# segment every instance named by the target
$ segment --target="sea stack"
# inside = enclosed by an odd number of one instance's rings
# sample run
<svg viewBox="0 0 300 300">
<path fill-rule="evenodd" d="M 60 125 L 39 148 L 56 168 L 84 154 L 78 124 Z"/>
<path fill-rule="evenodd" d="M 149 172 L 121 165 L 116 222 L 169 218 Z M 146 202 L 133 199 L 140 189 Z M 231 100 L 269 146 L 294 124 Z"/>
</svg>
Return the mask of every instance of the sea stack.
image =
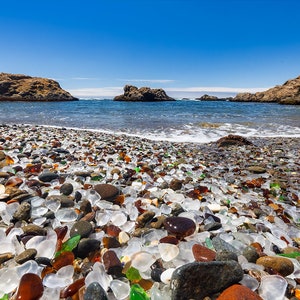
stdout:
<svg viewBox="0 0 300 300">
<path fill-rule="evenodd" d="M 232 101 L 251 102 L 276 102 L 282 104 L 300 105 L 300 75 L 297 78 L 286 81 L 283 85 L 279 85 L 262 92 L 258 92 L 254 94 L 248 93 L 243 93 L 237 94 L 237 96 L 232 99 Z"/>
<path fill-rule="evenodd" d="M 138 88 L 134 86 L 130 85 L 125 85 L 124 90 L 124 94 L 115 97 L 113 101 L 127 101 L 142 102 L 163 101 L 174 101 L 176 100 L 170 97 L 169 97 L 163 89 L 152 89 L 148 87 L 144 87 Z"/>
<path fill-rule="evenodd" d="M 62 89 L 57 81 L 50 79 L 37 77 L 33 77 L 26 75 L 18 74 L 0 73 L 0 101 L 71 101 L 78 100 L 78 98 L 73 97 L 70 93 Z"/>
</svg>

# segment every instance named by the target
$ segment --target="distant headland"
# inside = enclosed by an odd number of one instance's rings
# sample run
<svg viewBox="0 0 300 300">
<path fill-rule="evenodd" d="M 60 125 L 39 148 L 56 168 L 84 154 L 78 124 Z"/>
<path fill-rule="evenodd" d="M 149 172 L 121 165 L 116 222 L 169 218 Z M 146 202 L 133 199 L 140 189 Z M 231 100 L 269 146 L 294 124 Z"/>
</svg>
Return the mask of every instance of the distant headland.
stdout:
<svg viewBox="0 0 300 300">
<path fill-rule="evenodd" d="M 57 81 L 50 79 L 38 77 L 33 77 L 25 75 L 19 74 L 0 73 L 0 101 L 71 101 L 78 100 L 78 98 L 74 97 L 68 92 L 62 89 Z"/>
</svg>

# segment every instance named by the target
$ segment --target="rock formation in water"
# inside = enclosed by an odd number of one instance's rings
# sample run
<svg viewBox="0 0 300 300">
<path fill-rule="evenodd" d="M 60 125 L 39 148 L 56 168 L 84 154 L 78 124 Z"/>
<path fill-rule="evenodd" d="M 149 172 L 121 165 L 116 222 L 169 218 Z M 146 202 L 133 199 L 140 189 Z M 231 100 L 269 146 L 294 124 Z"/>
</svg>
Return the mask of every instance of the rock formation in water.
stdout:
<svg viewBox="0 0 300 300">
<path fill-rule="evenodd" d="M 232 99 L 232 101 L 253 102 L 276 102 L 282 104 L 287 104 L 300 105 L 300 76 L 296 78 L 286 81 L 283 85 L 279 85 L 262 92 L 258 92 L 254 94 L 248 93 L 243 93 L 237 94 L 237 96 Z"/>
<path fill-rule="evenodd" d="M 0 101 L 66 101 L 79 100 L 74 97 L 68 92 L 62 89 L 57 81 L 50 79 L 37 77 L 33 77 L 25 75 L 18 74 L 0 73 Z"/>
<path fill-rule="evenodd" d="M 195 100 L 208 101 L 216 101 L 220 100 L 218 97 L 206 94 L 204 94 L 204 95 L 198 98 L 195 98 Z"/>
<path fill-rule="evenodd" d="M 130 85 L 126 85 L 124 88 L 124 94 L 115 97 L 114 100 L 117 101 L 138 101 L 142 102 L 161 101 L 174 101 L 176 100 L 170 97 L 169 97 L 163 89 L 152 89 L 148 87 L 144 87 L 138 88 L 134 86 Z"/>
</svg>

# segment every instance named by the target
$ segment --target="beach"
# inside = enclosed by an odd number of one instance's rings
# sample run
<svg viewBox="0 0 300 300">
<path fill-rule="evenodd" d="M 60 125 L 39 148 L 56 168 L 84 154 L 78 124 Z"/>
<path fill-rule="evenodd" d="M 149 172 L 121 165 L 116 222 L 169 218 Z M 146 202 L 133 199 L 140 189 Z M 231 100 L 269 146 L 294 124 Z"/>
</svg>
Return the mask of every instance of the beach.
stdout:
<svg viewBox="0 0 300 300">
<path fill-rule="evenodd" d="M 33 293 L 28 299 L 97 299 L 139 299 L 183 299 L 182 293 L 189 299 L 239 299 L 224 295 L 227 289 L 246 287 L 243 291 L 256 299 L 278 299 L 269 294 L 281 295 L 281 299 L 300 299 L 300 263 L 299 199 L 300 175 L 300 139 L 296 137 L 247 137 L 248 143 L 230 145 L 213 142 L 204 144 L 161 141 L 119 134 L 109 134 L 88 130 L 81 130 L 42 126 L 9 124 L 0 126 L 0 214 L 1 218 L 0 273 L 0 297 L 8 297 L 3 299 L 23 299 L 18 297 Z M 34 291 L 28 288 L 34 281 L 37 287 Z"/>
</svg>

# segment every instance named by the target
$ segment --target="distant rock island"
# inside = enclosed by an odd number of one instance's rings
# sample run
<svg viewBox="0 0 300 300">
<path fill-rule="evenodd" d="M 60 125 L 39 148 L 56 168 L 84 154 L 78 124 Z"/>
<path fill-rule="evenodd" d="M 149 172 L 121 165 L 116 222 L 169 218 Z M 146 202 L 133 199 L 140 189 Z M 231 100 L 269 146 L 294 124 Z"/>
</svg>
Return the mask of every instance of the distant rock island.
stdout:
<svg viewBox="0 0 300 300">
<path fill-rule="evenodd" d="M 229 100 L 233 99 L 231 97 L 229 98 L 218 98 L 218 97 L 206 94 L 204 94 L 204 95 L 198 98 L 195 98 L 195 100 L 208 101 L 222 101 Z"/>
<path fill-rule="evenodd" d="M 128 101 L 141 102 L 162 101 L 174 101 L 176 100 L 170 97 L 169 97 L 163 89 L 152 89 L 148 87 L 144 87 L 138 88 L 134 86 L 130 85 L 125 85 L 124 90 L 124 94 L 116 96 L 113 100 L 116 101 Z"/>
<path fill-rule="evenodd" d="M 279 85 L 269 89 L 263 92 L 258 92 L 254 94 L 248 93 L 241 93 L 236 95 L 231 101 L 254 102 L 276 102 L 281 104 L 285 104 L 300 105 L 300 76 L 296 78 L 286 81 L 283 85 Z"/>
<path fill-rule="evenodd" d="M 68 92 L 62 89 L 57 81 L 50 79 L 37 77 L 33 77 L 25 75 L 18 74 L 0 73 L 0 101 L 68 101 L 79 100 L 74 97 Z"/>
</svg>

